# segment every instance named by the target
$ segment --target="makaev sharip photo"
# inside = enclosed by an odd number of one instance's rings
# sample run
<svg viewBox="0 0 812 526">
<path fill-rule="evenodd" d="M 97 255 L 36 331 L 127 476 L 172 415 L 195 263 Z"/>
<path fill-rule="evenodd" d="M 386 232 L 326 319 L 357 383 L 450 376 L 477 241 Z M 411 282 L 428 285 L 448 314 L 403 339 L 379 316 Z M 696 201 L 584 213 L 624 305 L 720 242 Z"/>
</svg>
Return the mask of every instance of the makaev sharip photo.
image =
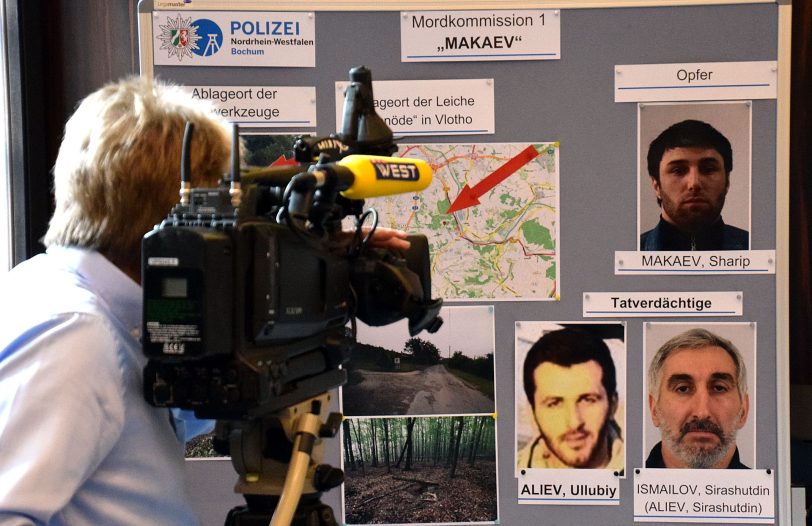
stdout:
<svg viewBox="0 0 812 526">
<path fill-rule="evenodd" d="M 727 197 L 735 194 L 730 189 L 736 189 L 738 197 L 749 185 L 749 158 L 745 158 L 744 152 L 734 160 L 734 149 L 731 140 L 714 125 L 699 118 L 685 118 L 658 130 L 658 134 L 647 146 L 645 165 L 648 176 L 648 186 L 641 181 L 641 220 L 640 251 L 749 250 L 749 230 L 725 222 L 728 216 L 735 217 L 734 222 L 749 224 L 749 203 L 746 197 L 733 199 L 726 208 Z M 651 224 L 651 214 L 642 212 L 653 206 L 654 199 L 660 210 L 656 224 Z M 640 115 L 655 111 L 657 107 L 647 107 Z M 641 149 L 645 146 L 641 136 Z"/>
<path fill-rule="evenodd" d="M 517 469 L 550 468 L 569 468 L 608 469 L 623 472 L 625 464 L 625 451 L 622 427 L 624 412 L 620 410 L 621 400 L 618 388 L 618 371 L 613 354 L 604 338 L 615 332 L 614 345 L 623 351 L 623 325 L 609 324 L 602 326 L 573 324 L 544 331 L 540 337 L 534 339 L 523 360 L 519 362 L 519 348 L 521 340 L 528 334 L 519 335 L 519 322 L 517 326 L 517 364 L 522 362 L 521 372 L 524 400 L 517 392 L 517 408 L 521 405 L 529 406 L 522 422 L 517 410 Z M 533 431 L 526 437 L 528 429 Z"/>
</svg>

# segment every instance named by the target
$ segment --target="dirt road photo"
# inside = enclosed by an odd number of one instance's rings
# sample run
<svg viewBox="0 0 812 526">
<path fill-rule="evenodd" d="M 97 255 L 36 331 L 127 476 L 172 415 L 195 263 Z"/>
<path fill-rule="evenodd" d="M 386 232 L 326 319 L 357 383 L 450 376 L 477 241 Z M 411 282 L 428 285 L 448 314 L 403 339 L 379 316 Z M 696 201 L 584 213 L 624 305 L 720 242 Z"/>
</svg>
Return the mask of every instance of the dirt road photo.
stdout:
<svg viewBox="0 0 812 526">
<path fill-rule="evenodd" d="M 491 413 L 495 410 L 494 401 L 447 371 L 444 365 L 434 365 L 423 370 L 400 373 L 396 372 L 375 372 L 359 369 L 355 371 L 364 379 L 360 383 L 343 387 L 343 412 L 348 416 L 401 415 L 425 415 Z"/>
</svg>

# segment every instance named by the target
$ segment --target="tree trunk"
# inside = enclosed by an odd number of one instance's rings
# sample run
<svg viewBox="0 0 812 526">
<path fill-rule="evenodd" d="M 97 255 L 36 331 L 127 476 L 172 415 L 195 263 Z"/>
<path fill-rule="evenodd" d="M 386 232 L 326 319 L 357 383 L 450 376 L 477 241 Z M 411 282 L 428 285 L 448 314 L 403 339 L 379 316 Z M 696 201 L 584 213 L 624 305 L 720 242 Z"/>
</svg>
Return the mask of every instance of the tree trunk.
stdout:
<svg viewBox="0 0 812 526">
<path fill-rule="evenodd" d="M 451 468 L 450 477 L 452 479 L 455 475 L 460 445 L 462 435 L 464 426 L 464 417 L 456 417 L 456 419 L 459 423 L 455 444 L 452 454 L 453 459 Z"/>
<path fill-rule="evenodd" d="M 469 461 L 471 465 L 475 464 L 477 454 L 482 436 L 483 431 L 487 416 L 481 416 L 479 424 L 474 441 L 471 448 L 471 453 Z"/>
<path fill-rule="evenodd" d="M 391 473 L 390 456 L 389 436 L 388 421 L 387 419 L 383 419 L 384 433 L 384 444 L 385 460 L 387 469 L 387 473 Z"/>
<path fill-rule="evenodd" d="M 410 448 L 411 444 L 412 429 L 416 418 L 407 418 L 407 438 L 402 448 L 397 462 L 395 467 L 399 467 L 404 458 L 407 451 Z"/>
<path fill-rule="evenodd" d="M 348 462 L 351 472 L 356 470 L 354 455 L 352 447 L 352 441 L 350 427 L 350 420 L 346 419 L 342 422 L 343 430 L 345 454 L 346 461 Z"/>
<path fill-rule="evenodd" d="M 433 462 L 434 467 L 436 467 L 438 463 L 440 455 L 441 445 L 442 424 L 442 420 L 437 419 L 435 423 L 434 435 Z"/>
<path fill-rule="evenodd" d="M 376 420 L 370 420 L 369 423 L 371 427 L 372 443 L 372 466 L 377 468 L 378 464 L 378 454 L 377 443 Z"/>
<path fill-rule="evenodd" d="M 412 464 L 414 451 L 413 428 L 417 418 L 412 418 L 408 424 L 407 433 L 407 440 L 406 445 L 407 449 L 406 456 L 406 463 L 404 469 L 406 471 L 410 471 L 412 468 Z"/>
<path fill-rule="evenodd" d="M 417 458 L 420 462 L 424 461 L 425 449 L 425 430 L 422 419 L 417 425 L 418 435 L 418 441 Z"/>
<path fill-rule="evenodd" d="M 455 439 L 455 432 L 456 430 L 455 425 L 456 419 L 450 420 L 448 439 L 448 443 L 446 449 L 446 462 L 445 467 L 450 468 L 452 461 L 452 454 L 454 449 Z"/>
<path fill-rule="evenodd" d="M 355 428 L 356 436 L 356 442 L 358 446 L 358 460 L 361 467 L 362 475 L 366 476 L 365 475 L 365 469 L 363 451 L 363 443 L 361 439 L 360 430 L 361 424 L 359 420 L 357 423 L 357 428 L 351 424 L 350 428 Z"/>
</svg>

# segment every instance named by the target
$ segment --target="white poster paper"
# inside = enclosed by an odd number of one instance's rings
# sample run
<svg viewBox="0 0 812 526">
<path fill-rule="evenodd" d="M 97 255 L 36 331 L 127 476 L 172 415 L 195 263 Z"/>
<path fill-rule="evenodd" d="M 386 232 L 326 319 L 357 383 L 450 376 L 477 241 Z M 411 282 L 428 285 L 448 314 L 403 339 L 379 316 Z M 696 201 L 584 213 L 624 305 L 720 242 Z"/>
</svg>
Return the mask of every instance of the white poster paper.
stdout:
<svg viewBox="0 0 812 526">
<path fill-rule="evenodd" d="M 607 469 L 528 469 L 522 471 L 517 478 L 518 486 L 518 503 L 534 505 L 619 505 L 620 500 L 619 491 L 619 474 Z"/>
<path fill-rule="evenodd" d="M 743 470 L 707 469 L 700 470 L 680 469 L 635 469 L 634 484 L 634 522 L 680 522 L 721 523 L 725 524 L 742 523 L 775 524 L 775 473 L 771 470 Z"/>
<path fill-rule="evenodd" d="M 230 122 L 238 124 L 242 127 L 288 127 L 307 128 L 316 126 L 316 91 L 314 87 L 262 86 L 187 86 L 186 88 L 193 98 L 210 100 L 216 107 L 216 113 Z"/>
<path fill-rule="evenodd" d="M 715 100 L 775 99 L 777 92 L 777 61 L 754 61 L 747 62 L 689 63 L 626 65 L 615 65 L 615 102 L 682 101 Z"/>
<path fill-rule="evenodd" d="M 560 14 L 558 10 L 516 10 L 484 11 L 430 11 L 402 12 L 401 17 L 401 62 L 484 61 L 534 60 L 560 59 Z"/>
<path fill-rule="evenodd" d="M 728 250 L 724 251 L 615 251 L 615 275 L 668 274 L 698 275 L 705 274 L 775 274 L 775 250 L 761 250 L 739 251 Z"/>
<path fill-rule="evenodd" d="M 447 80 L 423 80 L 373 81 L 374 102 L 377 113 L 384 119 L 395 135 L 443 135 L 488 134 L 495 133 L 494 101 L 494 79 L 449 79 Z M 343 112 L 344 93 L 349 83 L 345 81 L 336 82 L 336 113 L 337 131 L 340 131 Z"/>
<path fill-rule="evenodd" d="M 243 12 L 193 11 L 174 12 L 170 11 L 154 11 L 153 16 L 154 65 L 190 66 L 289 67 L 315 67 L 315 19 L 313 13 L 247 11 Z"/>
<path fill-rule="evenodd" d="M 695 317 L 704 316 L 742 316 L 743 295 L 742 291 L 706 292 L 584 292 L 583 297 L 583 317 L 664 317 L 687 316 Z"/>
</svg>

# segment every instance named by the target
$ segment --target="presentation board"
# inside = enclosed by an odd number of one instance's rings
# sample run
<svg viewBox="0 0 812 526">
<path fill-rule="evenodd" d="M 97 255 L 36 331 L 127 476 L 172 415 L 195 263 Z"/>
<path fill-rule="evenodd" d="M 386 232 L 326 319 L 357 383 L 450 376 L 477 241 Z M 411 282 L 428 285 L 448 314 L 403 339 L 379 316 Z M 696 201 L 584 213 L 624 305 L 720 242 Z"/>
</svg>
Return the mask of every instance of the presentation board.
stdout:
<svg viewBox="0 0 812 526">
<path fill-rule="evenodd" d="M 786 229 L 783 208 L 786 168 L 784 96 L 788 62 L 781 58 L 786 4 L 736 3 L 679 5 L 593 4 L 547 6 L 468 4 L 439 11 L 420 5 L 406 9 L 385 1 L 378 9 L 304 4 L 283 10 L 276 2 L 152 1 L 138 4 L 142 73 L 188 86 L 191 96 L 213 100 L 219 113 L 253 135 L 328 135 L 340 130 L 341 106 L 350 68 L 363 65 L 371 69 L 377 109 L 398 137 L 398 156 L 424 159 L 434 168 L 434 183 L 422 193 L 371 199 L 383 225 L 428 235 L 432 252 L 433 292 L 444 300 L 445 328 L 410 339 L 404 325 L 359 329 L 359 341 L 385 355 L 376 366 L 360 359 L 339 399 L 347 416 L 342 436 L 329 442 L 326 459 L 347 471 L 347 483 L 324 497 L 345 523 L 628 524 L 633 522 L 789 524 L 786 305 Z M 526 386 L 541 383 L 542 369 L 523 370 L 530 347 L 547 334 L 572 331 L 607 345 L 617 380 L 613 388 L 599 382 L 589 389 L 545 398 Z M 667 339 L 698 329 L 723 338 L 699 347 L 736 347 L 746 371 L 740 379 L 714 368 L 706 379 L 698 367 L 680 372 L 690 383 L 658 382 L 672 362 L 653 369 L 652 358 Z M 407 443 L 383 440 L 384 431 L 423 441 L 401 490 L 417 494 L 406 502 L 371 464 L 371 458 L 349 460 L 349 451 L 398 455 Z M 229 490 L 236 476 L 227 462 L 190 467 L 192 488 L 207 500 L 204 520 L 218 523 L 211 496 Z M 718 401 L 723 391 L 733 402 L 703 418 L 682 415 L 665 401 L 673 383 L 674 394 L 692 389 Z M 706 137 L 697 143 L 667 143 L 658 159 L 654 139 L 683 121 L 705 123 L 725 138 L 733 153 Z M 581 408 L 553 415 L 540 409 L 566 406 L 571 397 L 575 408 L 590 402 L 599 416 L 553 430 L 556 419 L 578 420 Z M 667 465 L 698 450 L 711 452 L 692 469 L 657 468 L 652 453 Z M 425 484 L 447 476 L 451 456 L 461 463 L 450 485 Z M 556 365 L 559 379 L 597 358 Z M 732 479 L 719 464 L 731 465 L 733 452 L 744 469 Z M 418 343 L 438 356 L 415 365 Z M 408 384 L 407 375 L 442 385 L 438 388 Z M 713 423 L 696 430 L 685 423 L 694 419 Z M 672 161 L 674 151 L 692 154 Z"/>
</svg>

